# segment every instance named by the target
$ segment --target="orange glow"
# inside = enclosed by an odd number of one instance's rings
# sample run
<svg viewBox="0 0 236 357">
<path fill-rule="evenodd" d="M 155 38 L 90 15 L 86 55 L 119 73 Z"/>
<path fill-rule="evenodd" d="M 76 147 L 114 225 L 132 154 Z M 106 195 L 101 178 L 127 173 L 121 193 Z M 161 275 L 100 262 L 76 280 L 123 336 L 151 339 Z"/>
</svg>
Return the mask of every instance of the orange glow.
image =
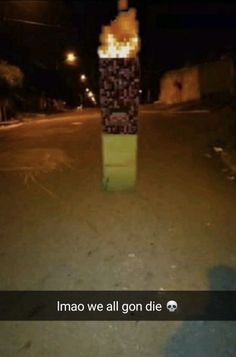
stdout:
<svg viewBox="0 0 236 357">
<path fill-rule="evenodd" d="M 68 53 L 66 57 L 66 61 L 69 63 L 75 63 L 77 59 L 75 54 L 73 53 Z"/>
<path fill-rule="evenodd" d="M 118 4 L 118 8 L 120 11 L 125 10 L 129 9 L 128 8 L 128 0 L 120 0 Z"/>
<path fill-rule="evenodd" d="M 139 28 L 139 24 L 136 18 L 136 9 L 131 9 L 129 10 L 120 12 L 115 20 L 111 24 L 110 26 L 104 26 L 100 38 L 101 45 L 98 52 L 100 58 L 136 58 L 140 48 L 140 41 L 138 36 Z M 128 6 L 127 1 L 123 0 L 119 0 L 119 10 L 125 10 Z"/>
</svg>

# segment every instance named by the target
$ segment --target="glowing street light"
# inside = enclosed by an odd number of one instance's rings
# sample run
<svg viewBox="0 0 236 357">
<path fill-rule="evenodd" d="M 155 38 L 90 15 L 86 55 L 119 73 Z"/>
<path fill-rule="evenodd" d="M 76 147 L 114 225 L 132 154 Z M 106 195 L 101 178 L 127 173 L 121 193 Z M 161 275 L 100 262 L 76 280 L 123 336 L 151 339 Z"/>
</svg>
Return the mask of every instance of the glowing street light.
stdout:
<svg viewBox="0 0 236 357">
<path fill-rule="evenodd" d="M 81 74 L 80 78 L 81 82 L 84 82 L 82 83 L 86 82 L 87 78 L 85 74 Z"/>
<path fill-rule="evenodd" d="M 77 59 L 76 55 L 72 52 L 71 52 L 67 54 L 66 57 L 66 62 L 70 63 L 71 64 L 75 63 Z"/>
<path fill-rule="evenodd" d="M 92 91 L 89 91 L 88 93 L 88 97 L 92 98 L 94 95 Z"/>
<path fill-rule="evenodd" d="M 97 104 L 96 100 L 94 96 L 93 96 L 90 98 L 93 104 L 96 105 Z"/>
</svg>

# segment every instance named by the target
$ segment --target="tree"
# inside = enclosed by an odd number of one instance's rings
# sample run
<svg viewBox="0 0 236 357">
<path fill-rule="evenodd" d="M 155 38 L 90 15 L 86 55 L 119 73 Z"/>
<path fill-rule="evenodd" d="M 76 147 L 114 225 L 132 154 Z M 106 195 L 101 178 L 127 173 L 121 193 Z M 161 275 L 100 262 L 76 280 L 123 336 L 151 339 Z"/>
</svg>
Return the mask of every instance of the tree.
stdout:
<svg viewBox="0 0 236 357">
<path fill-rule="evenodd" d="M 22 87 L 23 81 L 24 76 L 23 73 L 19 67 L 11 65 L 5 62 L 0 62 L 0 93 L 1 97 L 7 98 L 8 97 L 17 89 L 21 87 Z"/>
<path fill-rule="evenodd" d="M 3 121 L 8 119 L 12 116 L 13 108 L 12 100 L 17 90 L 22 87 L 24 75 L 20 68 L 16 66 L 11 65 L 5 62 L 0 62 L 0 121 L 3 120 Z"/>
</svg>

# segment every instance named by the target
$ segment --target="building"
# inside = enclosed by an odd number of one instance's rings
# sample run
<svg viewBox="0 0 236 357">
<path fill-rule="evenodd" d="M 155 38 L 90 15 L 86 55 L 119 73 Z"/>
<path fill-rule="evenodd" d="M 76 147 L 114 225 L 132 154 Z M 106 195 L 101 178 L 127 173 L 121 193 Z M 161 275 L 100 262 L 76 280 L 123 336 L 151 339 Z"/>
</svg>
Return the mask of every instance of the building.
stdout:
<svg viewBox="0 0 236 357">
<path fill-rule="evenodd" d="M 232 97 L 235 93 L 235 67 L 233 59 L 229 57 L 222 58 L 222 59 L 193 66 L 189 66 L 179 69 L 166 72 L 161 79 L 160 86 L 160 95 L 159 99 L 161 103 L 169 105 L 203 100 L 224 100 Z"/>
</svg>

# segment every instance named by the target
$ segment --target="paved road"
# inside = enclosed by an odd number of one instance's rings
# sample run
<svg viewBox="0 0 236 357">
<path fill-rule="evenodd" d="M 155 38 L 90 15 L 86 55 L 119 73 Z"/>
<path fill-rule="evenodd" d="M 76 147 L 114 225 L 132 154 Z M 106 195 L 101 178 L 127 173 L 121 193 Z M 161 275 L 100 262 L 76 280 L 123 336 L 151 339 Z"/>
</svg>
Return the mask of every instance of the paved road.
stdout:
<svg viewBox="0 0 236 357">
<path fill-rule="evenodd" d="M 235 236 L 236 186 L 222 170 L 222 166 L 215 158 L 208 155 L 214 136 L 215 116 L 207 113 L 159 113 L 149 108 L 143 108 L 140 116 L 139 173 L 136 193 L 104 193 L 101 189 L 101 164 L 100 117 L 97 111 L 76 112 L 68 114 L 61 118 L 26 123 L 18 127 L 0 129 L 0 289 L 38 290 L 160 290 L 236 289 L 236 254 Z M 86 322 L 52 323 L 0 323 L 0 356 L 112 357 L 117 356 L 168 357 L 177 356 L 221 357 L 236 356 L 235 323 L 185 323 L 169 322 L 143 323 Z"/>
</svg>

